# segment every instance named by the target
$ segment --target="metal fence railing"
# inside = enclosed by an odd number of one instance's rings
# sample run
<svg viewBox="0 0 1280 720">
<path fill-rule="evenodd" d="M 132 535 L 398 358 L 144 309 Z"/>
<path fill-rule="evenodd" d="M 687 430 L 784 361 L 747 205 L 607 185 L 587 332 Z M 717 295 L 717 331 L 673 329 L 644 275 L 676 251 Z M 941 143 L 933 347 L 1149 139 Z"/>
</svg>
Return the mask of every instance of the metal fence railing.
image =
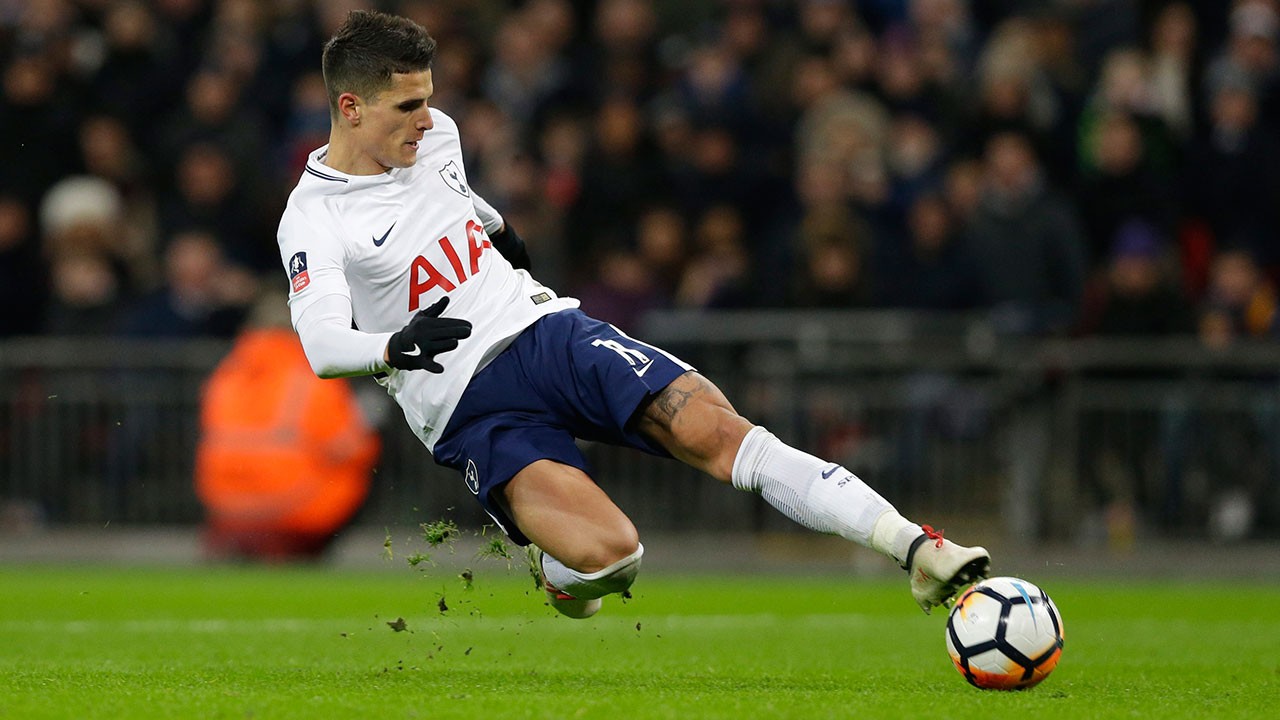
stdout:
<svg viewBox="0 0 1280 720">
<path fill-rule="evenodd" d="M 1192 338 L 1161 341 L 1033 340 L 998 337 L 981 319 L 886 313 L 746 313 L 653 314 L 635 334 L 692 362 L 723 388 L 740 412 L 793 444 L 851 468 L 907 512 L 929 517 L 963 514 L 995 518 L 1013 536 L 1064 536 L 1094 531 L 1121 538 L 1137 526 L 1181 532 L 1273 533 L 1277 530 L 1280 478 L 1280 344 L 1246 345 L 1219 352 L 1203 348 Z M 54 523 L 191 523 L 202 515 L 191 484 L 200 385 L 228 348 L 218 342 L 97 342 L 91 355 L 74 339 L 20 339 L 0 343 L 0 506 L 32 508 Z M 791 524 L 756 498 L 718 486 L 677 463 L 605 446 L 585 445 L 598 480 L 639 526 L 649 530 L 786 530 Z M 435 519 L 447 510 L 464 523 L 484 520 L 459 477 L 436 466 L 392 410 L 387 412 L 383 452 L 372 493 L 357 522 L 397 525 Z M 358 380 L 376 402 L 389 402 L 371 382 Z"/>
</svg>

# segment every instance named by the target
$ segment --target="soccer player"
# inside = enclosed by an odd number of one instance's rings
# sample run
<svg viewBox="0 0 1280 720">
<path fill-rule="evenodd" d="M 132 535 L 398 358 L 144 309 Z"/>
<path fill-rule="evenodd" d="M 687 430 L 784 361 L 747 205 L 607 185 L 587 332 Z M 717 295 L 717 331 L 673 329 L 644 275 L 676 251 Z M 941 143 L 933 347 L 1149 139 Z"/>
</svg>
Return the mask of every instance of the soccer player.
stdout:
<svg viewBox="0 0 1280 720">
<path fill-rule="evenodd" d="M 279 250 L 289 279 L 291 316 L 314 372 L 324 378 L 374 374 L 400 405 L 408 423 L 439 464 L 456 469 L 478 501 L 513 541 L 532 550 L 551 605 L 572 618 L 591 616 L 603 596 L 627 590 L 638 571 L 643 550 L 634 525 L 591 479 L 574 437 L 622 445 L 683 461 L 736 488 L 758 494 L 795 521 L 818 532 L 837 534 L 890 556 L 909 572 L 911 595 L 926 612 L 989 571 L 987 550 L 960 546 L 900 515 L 887 501 L 843 467 L 797 450 L 740 416 L 718 388 L 682 361 L 578 310 L 578 301 L 560 296 L 531 277 L 524 241 L 468 184 L 456 122 L 430 105 L 435 42 L 422 27 L 404 18 L 355 10 L 325 45 L 322 67 L 333 117 L 329 144 L 311 153 L 278 227 Z"/>
</svg>

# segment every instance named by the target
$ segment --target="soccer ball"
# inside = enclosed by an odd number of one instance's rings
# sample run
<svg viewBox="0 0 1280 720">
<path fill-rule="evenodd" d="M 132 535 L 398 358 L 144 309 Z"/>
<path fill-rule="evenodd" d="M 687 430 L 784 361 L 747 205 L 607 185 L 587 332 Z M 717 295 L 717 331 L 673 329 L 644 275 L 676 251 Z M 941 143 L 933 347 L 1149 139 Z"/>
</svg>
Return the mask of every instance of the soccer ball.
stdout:
<svg viewBox="0 0 1280 720">
<path fill-rule="evenodd" d="M 1043 680 L 1057 666 L 1063 647 L 1063 624 L 1059 611 L 1044 591 L 1027 581 L 1011 577 L 995 577 L 975 584 L 960 597 L 951 610 L 946 624 L 946 647 L 956 668 L 975 688 L 1008 690 L 1029 688 Z"/>
</svg>

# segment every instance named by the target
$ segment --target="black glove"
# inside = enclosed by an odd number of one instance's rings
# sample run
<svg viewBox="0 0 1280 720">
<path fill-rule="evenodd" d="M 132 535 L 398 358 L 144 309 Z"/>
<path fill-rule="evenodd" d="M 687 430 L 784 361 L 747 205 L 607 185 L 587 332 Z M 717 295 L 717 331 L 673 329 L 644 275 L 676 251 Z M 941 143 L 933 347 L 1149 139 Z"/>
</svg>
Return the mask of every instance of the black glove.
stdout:
<svg viewBox="0 0 1280 720">
<path fill-rule="evenodd" d="M 433 373 L 443 373 L 443 367 L 433 359 L 437 354 L 455 349 L 459 345 L 459 340 L 470 336 L 472 324 L 462 319 L 440 317 L 450 298 L 445 296 L 433 305 L 417 313 L 404 328 L 391 336 L 387 347 L 388 363 L 391 367 L 403 370 L 426 370 Z"/>
<path fill-rule="evenodd" d="M 524 242 L 509 223 L 504 223 L 502 229 L 490 236 L 493 246 L 511 263 L 514 268 L 531 270 L 531 261 Z"/>
</svg>

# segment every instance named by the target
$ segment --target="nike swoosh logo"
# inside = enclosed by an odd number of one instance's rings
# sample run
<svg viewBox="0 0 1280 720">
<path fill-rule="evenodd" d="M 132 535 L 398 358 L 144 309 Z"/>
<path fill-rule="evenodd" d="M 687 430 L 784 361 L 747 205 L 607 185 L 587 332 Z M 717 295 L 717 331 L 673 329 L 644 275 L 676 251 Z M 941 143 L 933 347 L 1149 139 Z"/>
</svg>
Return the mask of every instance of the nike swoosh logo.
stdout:
<svg viewBox="0 0 1280 720">
<path fill-rule="evenodd" d="M 412 351 L 404 351 L 402 354 L 406 356 L 413 357 L 419 356 L 422 352 L 415 342 Z"/>
<path fill-rule="evenodd" d="M 633 370 L 638 377 L 642 377 L 647 371 L 649 369 L 655 364 L 651 361 L 642 368 L 638 369 L 633 368 Z"/>
<path fill-rule="evenodd" d="M 381 247 L 384 243 L 388 237 L 391 231 L 396 223 L 394 221 L 392 225 L 381 238 L 374 238 L 373 242 L 376 247 Z"/>
<path fill-rule="evenodd" d="M 828 470 L 821 474 L 823 479 L 827 479 L 838 470 L 840 469 L 840 465 L 835 465 Z"/>
</svg>

